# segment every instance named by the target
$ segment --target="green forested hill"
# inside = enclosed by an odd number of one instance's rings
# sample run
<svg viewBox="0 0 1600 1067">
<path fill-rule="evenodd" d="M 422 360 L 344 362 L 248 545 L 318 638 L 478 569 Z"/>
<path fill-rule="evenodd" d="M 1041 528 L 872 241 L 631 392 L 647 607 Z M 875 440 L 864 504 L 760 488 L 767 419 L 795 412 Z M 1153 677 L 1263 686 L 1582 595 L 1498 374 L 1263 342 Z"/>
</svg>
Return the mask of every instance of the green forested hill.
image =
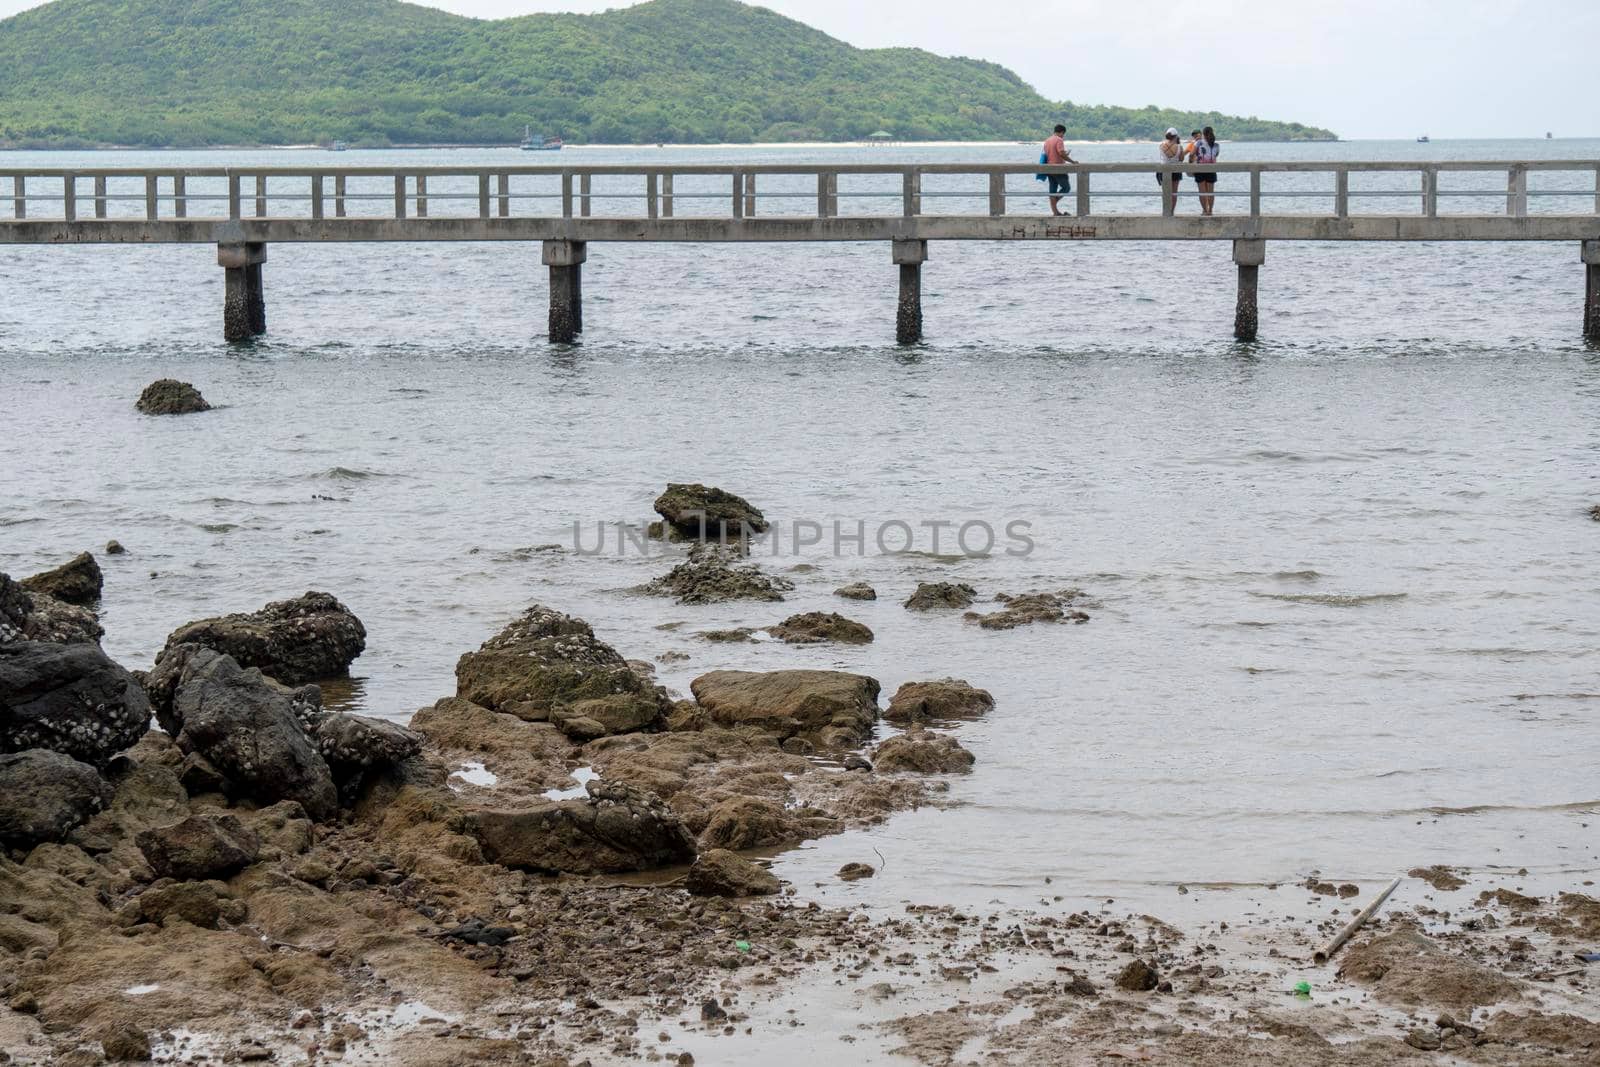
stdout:
<svg viewBox="0 0 1600 1067">
<path fill-rule="evenodd" d="M 1295 124 L 1151 108 L 1134 109 L 1051 103 L 1000 65 L 909 49 L 859 50 L 776 13 L 727 0 L 658 0 L 598 15 L 537 15 L 497 21 L 474 20 L 392 0 L 57 0 L 0 22 L 0 140 L 13 145 L 138 145 L 285 144 L 343 140 L 358 144 L 513 142 L 525 125 L 581 143 L 723 142 L 859 139 L 881 128 L 901 139 L 1031 139 L 1059 120 L 1079 139 L 1146 138 L 1174 123 L 1185 130 L 1206 120 L 1234 139 L 1329 139 L 1330 132 Z"/>
</svg>

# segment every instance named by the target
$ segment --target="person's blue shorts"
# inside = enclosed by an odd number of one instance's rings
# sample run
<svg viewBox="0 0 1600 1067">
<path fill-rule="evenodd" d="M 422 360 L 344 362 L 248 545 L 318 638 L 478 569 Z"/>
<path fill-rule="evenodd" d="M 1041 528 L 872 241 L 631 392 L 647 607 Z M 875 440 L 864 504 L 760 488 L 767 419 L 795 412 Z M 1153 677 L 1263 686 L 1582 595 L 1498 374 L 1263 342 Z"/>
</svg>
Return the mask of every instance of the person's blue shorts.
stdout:
<svg viewBox="0 0 1600 1067">
<path fill-rule="evenodd" d="M 1070 175 L 1049 175 L 1048 179 L 1049 195 L 1057 196 L 1071 193 Z"/>
</svg>

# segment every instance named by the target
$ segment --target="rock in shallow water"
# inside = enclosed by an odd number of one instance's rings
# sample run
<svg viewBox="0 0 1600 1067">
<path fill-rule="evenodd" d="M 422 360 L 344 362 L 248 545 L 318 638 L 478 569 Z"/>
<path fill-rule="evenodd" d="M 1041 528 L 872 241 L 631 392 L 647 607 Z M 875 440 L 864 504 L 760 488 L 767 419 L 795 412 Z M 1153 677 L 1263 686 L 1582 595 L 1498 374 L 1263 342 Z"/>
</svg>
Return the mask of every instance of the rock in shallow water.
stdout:
<svg viewBox="0 0 1600 1067">
<path fill-rule="evenodd" d="M 765 574 L 755 564 L 741 563 L 737 553 L 712 543 L 692 547 L 687 559 L 673 568 L 669 573 L 641 587 L 640 591 L 651 595 L 676 597 L 679 604 L 707 604 L 743 600 L 772 602 L 783 601 L 784 593 L 793 590 L 794 584 L 786 579 Z"/>
<path fill-rule="evenodd" d="M 833 671 L 791 670 L 770 672 L 716 671 L 697 678 L 691 683 L 692 694 L 713 722 L 730 727 L 759 726 L 783 739 L 798 735 L 824 746 L 853 745 L 868 737 L 878 714 L 879 682 L 867 676 Z"/>
<path fill-rule="evenodd" d="M 872 642 L 874 638 L 872 631 L 867 626 L 834 613 L 812 612 L 792 616 L 769 630 L 772 636 L 787 643 L 798 644 L 827 643 L 864 644 Z"/>
<path fill-rule="evenodd" d="M 58 841 L 102 809 L 111 799 L 113 791 L 94 768 L 57 752 L 38 749 L 0 756 L 0 845 L 27 849 L 42 842 Z"/>
<path fill-rule="evenodd" d="M 952 737 L 919 729 L 886 740 L 873 751 L 873 760 L 878 772 L 906 772 L 930 774 L 945 773 L 965 773 L 971 770 L 975 761 L 975 757 Z"/>
<path fill-rule="evenodd" d="M 136 679 L 93 644 L 61 644 L 32 641 L 15 641 L 0 645 L 0 752 L 39 748 L 53 750 L 98 767 L 137 742 L 147 730 L 151 712 L 149 702 Z"/>
<path fill-rule="evenodd" d="M 941 680 L 905 683 L 893 696 L 884 714 L 886 720 L 899 723 L 920 723 L 932 721 L 980 718 L 994 707 L 994 699 L 988 691 L 974 687 L 964 680 L 948 678 Z"/>
<path fill-rule="evenodd" d="M 92 554 L 84 552 L 57 568 L 23 579 L 19 584 L 30 593 L 50 596 L 69 604 L 80 606 L 88 606 L 100 601 L 103 587 L 103 574 Z"/>
<path fill-rule="evenodd" d="M 596 637 L 587 622 L 536 604 L 475 652 L 463 654 L 456 666 L 459 698 L 529 721 L 549 721 L 571 737 L 586 741 L 606 734 L 662 729 L 671 704 L 664 691 L 629 665 L 616 650 Z"/>
<path fill-rule="evenodd" d="M 231 657 L 241 667 L 257 669 L 288 686 L 345 675 L 350 665 L 364 650 L 366 632 L 360 620 L 332 595 L 313 591 L 293 599 L 270 603 L 257 612 L 197 620 L 169 634 L 163 653 L 181 644 L 201 645 Z"/>
<path fill-rule="evenodd" d="M 703 853 L 696 859 L 687 876 L 686 889 L 691 895 L 739 898 L 777 893 L 781 886 L 779 880 L 767 870 L 724 849 L 713 849 Z"/>
<path fill-rule="evenodd" d="M 145 387 L 136 403 L 136 410 L 148 415 L 170 415 L 200 412 L 210 410 L 211 405 L 205 401 L 201 393 L 192 384 L 172 379 L 160 379 Z"/>
<path fill-rule="evenodd" d="M 865 601 L 875 601 L 877 597 L 876 591 L 870 584 L 863 582 L 857 582 L 839 588 L 834 591 L 834 595 L 846 599 Z"/>
<path fill-rule="evenodd" d="M 977 622 L 983 629 L 1008 630 L 1039 622 L 1069 622 L 1079 624 L 1089 621 L 1090 615 L 1071 606 L 1084 597 L 1080 590 L 1072 589 L 1055 593 L 999 594 L 995 600 L 1005 606 L 1001 610 L 990 613 L 968 612 L 965 618 Z"/>
<path fill-rule="evenodd" d="M 712 540 L 737 540 L 767 531 L 768 525 L 761 511 L 741 497 L 718 488 L 697 484 L 671 483 L 655 501 L 654 508 L 661 515 L 668 530 L 680 538 Z"/>
<path fill-rule="evenodd" d="M 904 605 L 907 610 L 918 611 L 965 608 L 970 606 L 976 598 L 976 590 L 971 586 L 964 583 L 921 583 Z"/>
</svg>

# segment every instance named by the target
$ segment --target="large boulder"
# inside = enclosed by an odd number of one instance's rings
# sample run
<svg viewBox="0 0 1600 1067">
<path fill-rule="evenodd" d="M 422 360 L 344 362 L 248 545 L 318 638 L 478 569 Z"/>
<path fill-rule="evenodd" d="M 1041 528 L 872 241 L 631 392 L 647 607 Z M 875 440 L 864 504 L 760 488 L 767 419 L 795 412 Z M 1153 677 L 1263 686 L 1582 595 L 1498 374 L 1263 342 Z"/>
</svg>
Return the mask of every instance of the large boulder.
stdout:
<svg viewBox="0 0 1600 1067">
<path fill-rule="evenodd" d="M 810 612 L 791 616 L 769 630 L 772 636 L 790 644 L 835 643 L 854 644 L 866 644 L 873 642 L 874 636 L 870 628 L 863 624 L 834 613 Z"/>
<path fill-rule="evenodd" d="M 887 739 L 873 751 L 872 759 L 876 769 L 881 772 L 906 772 L 928 774 L 970 772 L 975 762 L 974 755 L 949 736 L 919 729 Z"/>
<path fill-rule="evenodd" d="M 696 854 L 694 839 L 676 814 L 655 795 L 620 783 L 589 782 L 585 799 L 543 803 L 522 811 L 478 811 L 468 816 L 468 825 L 487 859 L 507 867 L 545 873 L 593 874 L 644 870 L 693 861 Z"/>
<path fill-rule="evenodd" d="M 740 540 L 766 531 L 769 526 L 761 511 L 741 497 L 718 488 L 697 484 L 671 483 L 655 501 L 654 508 L 662 517 L 666 534 L 680 538 L 702 540 Z"/>
<path fill-rule="evenodd" d="M 338 808 L 334 777 L 317 744 L 296 712 L 292 693 L 266 679 L 257 668 L 244 669 L 230 657 L 201 646 L 179 646 L 165 652 L 150 681 L 172 692 L 171 705 L 162 714 L 162 724 L 185 753 L 201 755 L 227 782 L 234 793 L 268 804 L 284 800 L 297 800 L 314 820 L 328 819 Z"/>
<path fill-rule="evenodd" d="M 530 721 L 549 721 L 571 737 L 586 740 L 609 734 L 661 729 L 671 705 L 665 691 L 634 669 L 614 648 L 597 638 L 588 623 L 537 604 L 474 652 L 463 654 L 456 666 L 459 698 Z"/>
<path fill-rule="evenodd" d="M 50 749 L 102 768 L 112 757 L 135 744 L 148 729 L 152 709 L 136 678 L 109 658 L 97 645 L 15 641 L 0 645 L 0 753 L 39 748 Z"/>
<path fill-rule="evenodd" d="M 419 734 L 397 723 L 346 713 L 323 715 L 316 725 L 314 733 L 319 750 L 330 768 L 343 800 L 348 802 L 354 799 L 363 784 L 372 774 L 403 763 L 421 751 L 422 739 Z"/>
<path fill-rule="evenodd" d="M 32 599 L 22 585 L 5 574 L 0 572 L 0 644 L 26 639 L 27 620 L 33 609 Z"/>
<path fill-rule="evenodd" d="M 184 881 L 226 877 L 255 862 L 261 851 L 261 839 L 233 814 L 194 815 L 172 825 L 145 830 L 137 835 L 135 842 L 158 878 L 173 878 Z"/>
<path fill-rule="evenodd" d="M 675 597 L 679 604 L 705 604 L 744 600 L 772 602 L 783 601 L 784 593 L 794 588 L 792 581 L 763 573 L 755 564 L 742 563 L 736 550 L 709 543 L 695 545 L 690 549 L 688 558 L 666 574 L 640 587 L 640 591 L 651 595 Z"/>
<path fill-rule="evenodd" d="M 780 881 L 767 870 L 724 849 L 714 849 L 700 854 L 691 867 L 686 879 L 686 889 L 692 895 L 738 898 L 778 893 Z"/>
<path fill-rule="evenodd" d="M 691 691 L 712 722 L 729 727 L 756 726 L 775 734 L 781 740 L 797 736 L 821 745 L 852 745 L 868 737 L 878 714 L 879 683 L 870 677 L 842 672 L 815 670 L 787 670 L 770 672 L 718 671 L 701 676 L 691 683 Z"/>
<path fill-rule="evenodd" d="M 135 405 L 139 412 L 149 415 L 167 415 L 193 413 L 210 410 L 211 405 L 205 401 L 200 391 L 191 384 L 173 379 L 159 379 L 144 388 Z"/>
<path fill-rule="evenodd" d="M 360 620 L 332 595 L 313 591 L 293 599 L 270 603 L 257 612 L 202 619 L 179 628 L 168 637 L 163 653 L 181 644 L 201 645 L 230 657 L 241 667 L 255 668 L 289 686 L 347 674 L 351 662 L 364 651 L 366 631 Z"/>
<path fill-rule="evenodd" d="M 948 678 L 939 680 L 905 683 L 895 692 L 883 716 L 892 723 L 917 724 L 932 721 L 974 719 L 982 716 L 994 708 L 994 699 L 988 691 L 974 687 L 964 680 Z"/>
<path fill-rule="evenodd" d="M 30 593 L 21 583 L 0 572 L 0 644 L 24 640 L 57 643 L 97 643 L 104 632 L 92 610 L 71 604 L 44 593 Z"/>
<path fill-rule="evenodd" d="M 114 791 L 94 768 L 58 752 L 37 749 L 14 754 L 0 755 L 0 847 L 30 848 L 42 842 L 59 841 L 110 803 Z"/>
<path fill-rule="evenodd" d="M 30 593 L 50 596 L 69 604 L 88 606 L 100 601 L 103 585 L 102 572 L 94 557 L 89 552 L 83 552 L 59 567 L 22 580 L 20 584 Z"/>
</svg>

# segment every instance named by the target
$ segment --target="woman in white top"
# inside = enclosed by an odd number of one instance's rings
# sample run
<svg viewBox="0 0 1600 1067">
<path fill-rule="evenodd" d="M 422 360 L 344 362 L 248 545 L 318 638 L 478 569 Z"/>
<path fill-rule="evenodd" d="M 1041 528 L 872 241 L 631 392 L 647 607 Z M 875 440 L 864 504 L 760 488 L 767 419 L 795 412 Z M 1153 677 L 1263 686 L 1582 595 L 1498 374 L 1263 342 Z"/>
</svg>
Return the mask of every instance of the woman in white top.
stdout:
<svg viewBox="0 0 1600 1067">
<path fill-rule="evenodd" d="M 1216 172 L 1200 170 L 1194 173 L 1203 216 L 1213 216 L 1215 197 L 1210 195 L 1214 190 L 1218 176 Z M 1194 162 L 1201 164 L 1215 164 L 1219 155 L 1219 147 L 1212 127 L 1206 126 L 1194 145 Z"/>
<path fill-rule="evenodd" d="M 1177 164 L 1183 162 L 1183 151 L 1178 132 L 1175 128 L 1168 128 L 1163 140 L 1158 146 L 1158 160 L 1164 164 Z M 1171 210 L 1175 212 L 1177 203 L 1178 187 L 1182 179 L 1181 171 L 1157 171 L 1156 175 L 1157 181 L 1164 186 L 1170 176 L 1171 181 L 1170 192 Z"/>
</svg>

